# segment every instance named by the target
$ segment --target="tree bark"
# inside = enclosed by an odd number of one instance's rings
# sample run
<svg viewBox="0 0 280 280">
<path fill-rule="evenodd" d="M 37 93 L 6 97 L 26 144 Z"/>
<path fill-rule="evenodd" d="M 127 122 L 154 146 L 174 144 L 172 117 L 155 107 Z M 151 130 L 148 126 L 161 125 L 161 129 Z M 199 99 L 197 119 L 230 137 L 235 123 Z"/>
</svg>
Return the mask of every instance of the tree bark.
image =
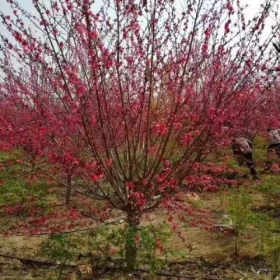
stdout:
<svg viewBox="0 0 280 280">
<path fill-rule="evenodd" d="M 125 255 L 126 265 L 127 271 L 130 272 L 134 270 L 136 265 L 137 253 L 137 246 L 135 242 L 135 238 L 139 229 L 139 227 L 141 215 L 139 212 L 135 211 L 129 211 L 127 212 L 127 216 L 128 228 L 126 234 Z"/>
<path fill-rule="evenodd" d="M 71 175 L 67 175 L 67 186 L 68 186 L 66 190 L 66 194 L 65 201 L 66 205 L 69 205 L 70 203 L 71 194 L 72 180 Z"/>
</svg>

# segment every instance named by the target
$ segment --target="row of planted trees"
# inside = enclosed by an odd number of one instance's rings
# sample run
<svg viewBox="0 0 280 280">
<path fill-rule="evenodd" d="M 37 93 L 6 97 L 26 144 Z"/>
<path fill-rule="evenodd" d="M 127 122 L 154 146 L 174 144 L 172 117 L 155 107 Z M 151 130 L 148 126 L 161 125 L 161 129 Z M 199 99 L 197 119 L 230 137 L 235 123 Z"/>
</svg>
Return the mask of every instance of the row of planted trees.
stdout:
<svg viewBox="0 0 280 280">
<path fill-rule="evenodd" d="M 88 0 L 32 1 L 33 10 L 25 10 L 20 2 L 10 0 L 11 14 L 0 13 L 2 19 L 1 28 L 6 28 L 8 36 L 1 35 L 1 54 L 0 63 L 2 80 L 0 87 L 0 149 L 21 149 L 33 165 L 66 189 L 66 203 L 70 204 L 71 192 L 75 191 L 90 199 L 106 201 L 111 208 L 121 210 L 126 214 L 129 227 L 137 230 L 144 212 L 151 211 L 160 205 L 170 208 L 179 206 L 174 203 L 174 195 L 190 175 L 196 175 L 204 158 L 218 147 L 227 144 L 228 136 L 242 134 L 243 128 L 261 131 L 267 124 L 278 125 L 279 111 L 275 102 L 277 95 L 274 69 L 278 59 L 271 50 L 270 43 L 279 31 L 279 24 L 273 27 L 272 32 L 266 40 L 261 40 L 267 17 L 273 13 L 273 1 L 266 1 L 254 19 L 249 22 L 245 17 L 241 1 L 212 0 L 186 1 L 183 6 L 177 1 L 146 1 L 104 0 L 97 3 Z M 126 257 L 128 268 L 133 268 L 136 255 L 136 246 L 126 246 Z"/>
</svg>

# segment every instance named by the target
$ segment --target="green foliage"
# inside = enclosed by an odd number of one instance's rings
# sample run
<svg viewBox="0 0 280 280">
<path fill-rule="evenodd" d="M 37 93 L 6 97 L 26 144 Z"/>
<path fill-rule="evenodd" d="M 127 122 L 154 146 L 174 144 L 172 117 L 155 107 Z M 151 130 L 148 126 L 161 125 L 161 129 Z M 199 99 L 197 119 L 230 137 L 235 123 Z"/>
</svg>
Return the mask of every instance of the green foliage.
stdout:
<svg viewBox="0 0 280 280">
<path fill-rule="evenodd" d="M 28 213 L 28 209 L 32 206 L 37 206 L 44 211 L 48 211 L 49 206 L 49 202 L 48 202 L 52 195 L 47 195 L 48 183 L 41 179 L 38 183 L 34 183 L 31 185 L 27 182 L 26 177 L 30 172 L 30 171 L 26 165 L 21 163 L 20 158 L 20 154 L 15 152 L 7 154 L 2 152 L 0 154 L 0 176 L 1 180 L 0 191 L 0 206 L 7 206 L 22 205 L 24 210 L 22 210 L 17 214 L 24 215 Z M 31 199 L 33 201 L 31 206 L 30 202 Z"/>
<path fill-rule="evenodd" d="M 242 166 L 241 168 L 240 166 L 236 160 L 232 157 L 232 159 L 231 157 L 227 163 L 227 165 L 229 168 L 243 170 Z"/>
<path fill-rule="evenodd" d="M 69 263 L 69 261 L 73 260 L 79 242 L 74 242 L 79 240 L 74 238 L 69 234 L 57 233 L 55 234 L 51 234 L 49 238 L 44 242 L 43 241 L 41 249 L 40 251 L 41 255 L 61 265 L 65 265 L 65 264 Z"/>
<path fill-rule="evenodd" d="M 272 275 L 273 279 L 277 276 L 278 272 L 280 269 L 280 241 L 279 226 L 277 222 L 272 220 L 266 219 L 265 222 L 259 224 L 260 237 L 259 248 L 260 252 L 265 258 L 268 264 L 273 272 Z M 276 272 L 277 271 L 276 275 L 274 272 Z"/>
<path fill-rule="evenodd" d="M 100 224 L 93 228 L 89 230 L 84 238 L 80 240 L 80 245 L 82 246 L 81 250 L 85 251 L 90 258 L 91 264 L 94 268 L 93 269 L 94 272 L 98 267 L 104 266 L 109 264 L 113 259 L 120 251 L 123 246 L 124 240 L 124 229 L 120 228 L 110 228 L 109 226 Z"/>
<path fill-rule="evenodd" d="M 273 220 L 267 218 L 264 222 L 259 224 L 260 240 L 259 248 L 260 252 L 265 258 L 267 262 L 270 266 L 272 271 L 276 271 L 272 273 L 272 278 L 276 277 L 280 268 L 280 236 L 279 232 L 280 232 L 279 224 L 277 221 Z M 271 176 L 266 176 L 265 181 L 263 181 L 259 187 L 260 190 L 265 199 L 266 205 L 270 207 L 272 203 L 278 210 L 280 198 L 280 185 L 279 178 L 275 175 L 269 175 Z"/>
<path fill-rule="evenodd" d="M 4 178 L 5 182 L 0 188 L 0 205 L 4 205 L 7 204 L 11 205 L 16 204 L 21 204 L 28 203 L 30 199 L 36 197 L 45 198 L 46 194 L 46 184 L 43 183 L 35 185 L 31 187 L 25 182 L 20 180 L 10 179 L 5 179 Z"/>
<path fill-rule="evenodd" d="M 73 261 L 76 255 L 79 242 L 79 239 L 67 234 L 57 233 L 59 234 L 52 234 L 46 241 L 42 243 L 39 254 L 40 255 L 56 263 L 57 265 L 57 280 L 61 279 L 63 271 L 64 266 L 70 262 L 71 261 Z"/>
<path fill-rule="evenodd" d="M 280 199 L 280 183 L 275 176 L 267 176 L 265 181 L 261 182 L 259 188 L 262 193 L 262 194 L 265 199 L 265 201 L 268 206 L 272 203 L 277 206 L 279 205 Z"/>
<path fill-rule="evenodd" d="M 230 157 L 228 161 L 227 160 L 226 164 L 229 169 L 233 169 L 239 173 L 244 173 L 248 172 L 248 168 L 244 165 L 240 165 L 237 160 L 233 157 L 233 155 L 232 153 L 232 157 Z"/>
<path fill-rule="evenodd" d="M 14 160 L 18 159 L 21 154 L 19 151 L 10 152 L 9 150 L 9 152 L 1 151 L 0 154 L 0 162 L 4 162 L 8 160 Z"/>
<path fill-rule="evenodd" d="M 264 150 L 265 149 L 267 145 L 267 141 L 265 137 L 260 136 L 256 136 L 254 139 L 254 149 L 260 149 Z"/>
<path fill-rule="evenodd" d="M 61 279 L 64 266 L 70 262 L 78 259 L 83 256 L 89 260 L 93 272 L 97 272 L 98 267 L 109 264 L 113 259 L 113 247 L 123 243 L 124 238 L 123 235 L 124 229 L 117 229 L 111 230 L 107 225 L 98 225 L 94 228 L 90 229 L 86 233 L 66 234 L 61 233 L 57 234 L 53 234 L 44 242 L 42 244 L 38 252 L 38 255 L 54 262 L 57 264 L 57 274 L 55 279 Z"/>
<path fill-rule="evenodd" d="M 125 237 L 126 235 L 125 242 L 121 255 L 126 257 L 126 262 L 128 259 L 130 254 L 135 254 L 135 263 L 127 264 L 129 266 L 143 266 L 149 269 L 151 277 L 162 267 L 164 263 L 162 259 L 158 255 L 168 253 L 164 250 L 163 246 L 168 240 L 171 235 L 170 229 L 166 223 L 156 225 L 151 225 L 136 227 L 126 227 Z M 124 253 L 129 255 L 124 256 Z"/>
<path fill-rule="evenodd" d="M 61 277 L 64 265 L 76 259 L 81 254 L 89 258 L 90 263 L 92 267 L 92 271 L 97 271 L 98 268 L 119 262 L 118 257 L 123 259 L 125 256 L 126 246 L 136 249 L 137 255 L 135 265 L 146 268 L 150 271 L 151 277 L 164 265 L 164 260 L 160 258 L 160 255 L 165 253 L 163 246 L 169 239 L 171 235 L 171 231 L 167 223 L 157 225 L 150 225 L 131 228 L 132 227 L 111 227 L 107 225 L 99 225 L 82 234 L 53 234 L 44 242 L 39 250 L 38 255 L 41 256 L 58 264 L 58 279 Z"/>
<path fill-rule="evenodd" d="M 140 227 L 138 232 L 140 239 L 138 246 L 138 254 L 137 258 L 140 265 L 142 264 L 148 267 L 151 275 L 153 275 L 160 269 L 161 269 L 164 264 L 163 260 L 158 257 L 158 253 L 165 253 L 164 250 L 163 245 L 167 243 L 171 235 L 170 229 L 166 223 L 163 223 L 158 225 L 152 225 L 144 226 Z"/>
<path fill-rule="evenodd" d="M 125 246 L 124 253 L 126 264 L 126 268 L 128 272 L 130 272 L 135 269 L 136 265 L 137 252 L 138 252 L 136 244 L 136 242 L 135 242 L 137 237 L 138 227 L 136 226 L 128 226 L 125 235 Z"/>
<path fill-rule="evenodd" d="M 250 223 L 251 225 L 253 220 L 254 222 L 255 216 L 255 215 L 251 209 L 252 199 L 251 195 L 249 193 L 245 188 L 241 188 L 241 189 L 232 193 L 229 198 L 229 205 L 228 212 L 230 216 L 230 218 L 233 224 L 238 227 L 241 231 L 245 229 Z"/>
<path fill-rule="evenodd" d="M 260 136 L 256 136 L 254 140 L 254 142 L 253 149 L 254 147 L 253 154 L 254 160 L 258 165 L 262 164 L 261 165 L 265 164 L 265 163 L 267 159 L 267 152 L 266 148 L 268 144 L 266 139 L 265 138 Z"/>
<path fill-rule="evenodd" d="M 254 149 L 253 156 L 255 163 L 257 163 L 259 165 L 264 166 L 267 159 L 267 151 L 264 149 Z"/>
<path fill-rule="evenodd" d="M 0 205 L 7 204 L 21 204 L 23 201 L 25 196 L 26 190 L 25 186 L 20 183 L 21 182 L 16 182 L 8 180 L 5 180 L 5 182 L 0 188 Z"/>
<path fill-rule="evenodd" d="M 15 169 L 18 169 L 18 165 L 16 162 L 16 157 L 14 154 L 1 152 L 0 155 L 0 176 L 2 183 L 1 182 L 0 193 L 0 206 L 1 204 L 10 203 L 20 203 L 22 198 L 23 196 L 24 198 L 25 188 L 25 182 L 17 177 L 15 181 Z"/>
<path fill-rule="evenodd" d="M 230 221 L 232 223 L 235 237 L 235 255 L 239 254 L 239 241 L 241 234 L 251 226 L 255 225 L 258 220 L 258 215 L 254 213 L 251 209 L 252 203 L 252 198 L 248 191 L 244 188 L 240 188 L 242 189 L 236 191 L 231 194 L 228 200 L 229 203 L 228 210 Z"/>
</svg>

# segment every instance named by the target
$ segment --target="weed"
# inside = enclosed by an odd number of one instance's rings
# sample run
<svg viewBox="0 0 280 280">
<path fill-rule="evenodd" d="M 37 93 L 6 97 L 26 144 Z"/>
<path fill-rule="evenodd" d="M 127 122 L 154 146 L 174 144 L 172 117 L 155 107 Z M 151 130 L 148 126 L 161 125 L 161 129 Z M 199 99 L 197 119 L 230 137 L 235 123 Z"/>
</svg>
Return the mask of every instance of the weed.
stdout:
<svg viewBox="0 0 280 280">
<path fill-rule="evenodd" d="M 279 227 L 278 223 L 272 220 L 266 219 L 266 221 L 261 224 L 260 224 L 259 228 L 261 235 L 259 247 L 260 252 L 265 258 L 272 271 L 272 279 L 274 279 L 279 274 L 280 268 L 280 240 Z"/>
<path fill-rule="evenodd" d="M 230 195 L 229 200 L 229 205 L 228 209 L 229 217 L 230 221 L 233 226 L 233 230 L 235 237 L 234 253 L 239 256 L 239 246 L 241 234 L 246 230 L 247 230 L 250 225 L 256 224 L 257 216 L 251 209 L 252 202 L 252 198 L 248 191 L 244 188 L 239 189 L 241 190 L 237 190 Z"/>
<path fill-rule="evenodd" d="M 72 235 L 68 234 L 57 233 L 51 235 L 46 241 L 42 243 L 39 254 L 40 255 L 56 263 L 57 264 L 56 275 L 56 279 L 58 280 L 62 279 L 63 268 L 71 261 L 73 261 L 76 255 L 79 242 L 79 239 L 73 237 Z"/>
<path fill-rule="evenodd" d="M 280 184 L 276 179 L 274 176 L 267 176 L 265 181 L 260 184 L 259 188 L 265 200 L 266 205 L 269 206 L 270 206 L 272 202 L 275 206 L 279 206 L 280 198 Z"/>
</svg>

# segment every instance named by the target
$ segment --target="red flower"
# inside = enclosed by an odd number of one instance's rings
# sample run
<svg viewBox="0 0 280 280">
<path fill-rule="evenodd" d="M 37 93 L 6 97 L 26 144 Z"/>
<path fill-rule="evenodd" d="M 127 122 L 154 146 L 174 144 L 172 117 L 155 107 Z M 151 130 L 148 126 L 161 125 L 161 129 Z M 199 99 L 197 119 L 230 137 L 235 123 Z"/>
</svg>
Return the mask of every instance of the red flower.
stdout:
<svg viewBox="0 0 280 280">
<path fill-rule="evenodd" d="M 78 213 L 77 209 L 71 209 L 70 215 L 70 219 L 72 220 L 76 220 L 78 217 Z"/>
</svg>

